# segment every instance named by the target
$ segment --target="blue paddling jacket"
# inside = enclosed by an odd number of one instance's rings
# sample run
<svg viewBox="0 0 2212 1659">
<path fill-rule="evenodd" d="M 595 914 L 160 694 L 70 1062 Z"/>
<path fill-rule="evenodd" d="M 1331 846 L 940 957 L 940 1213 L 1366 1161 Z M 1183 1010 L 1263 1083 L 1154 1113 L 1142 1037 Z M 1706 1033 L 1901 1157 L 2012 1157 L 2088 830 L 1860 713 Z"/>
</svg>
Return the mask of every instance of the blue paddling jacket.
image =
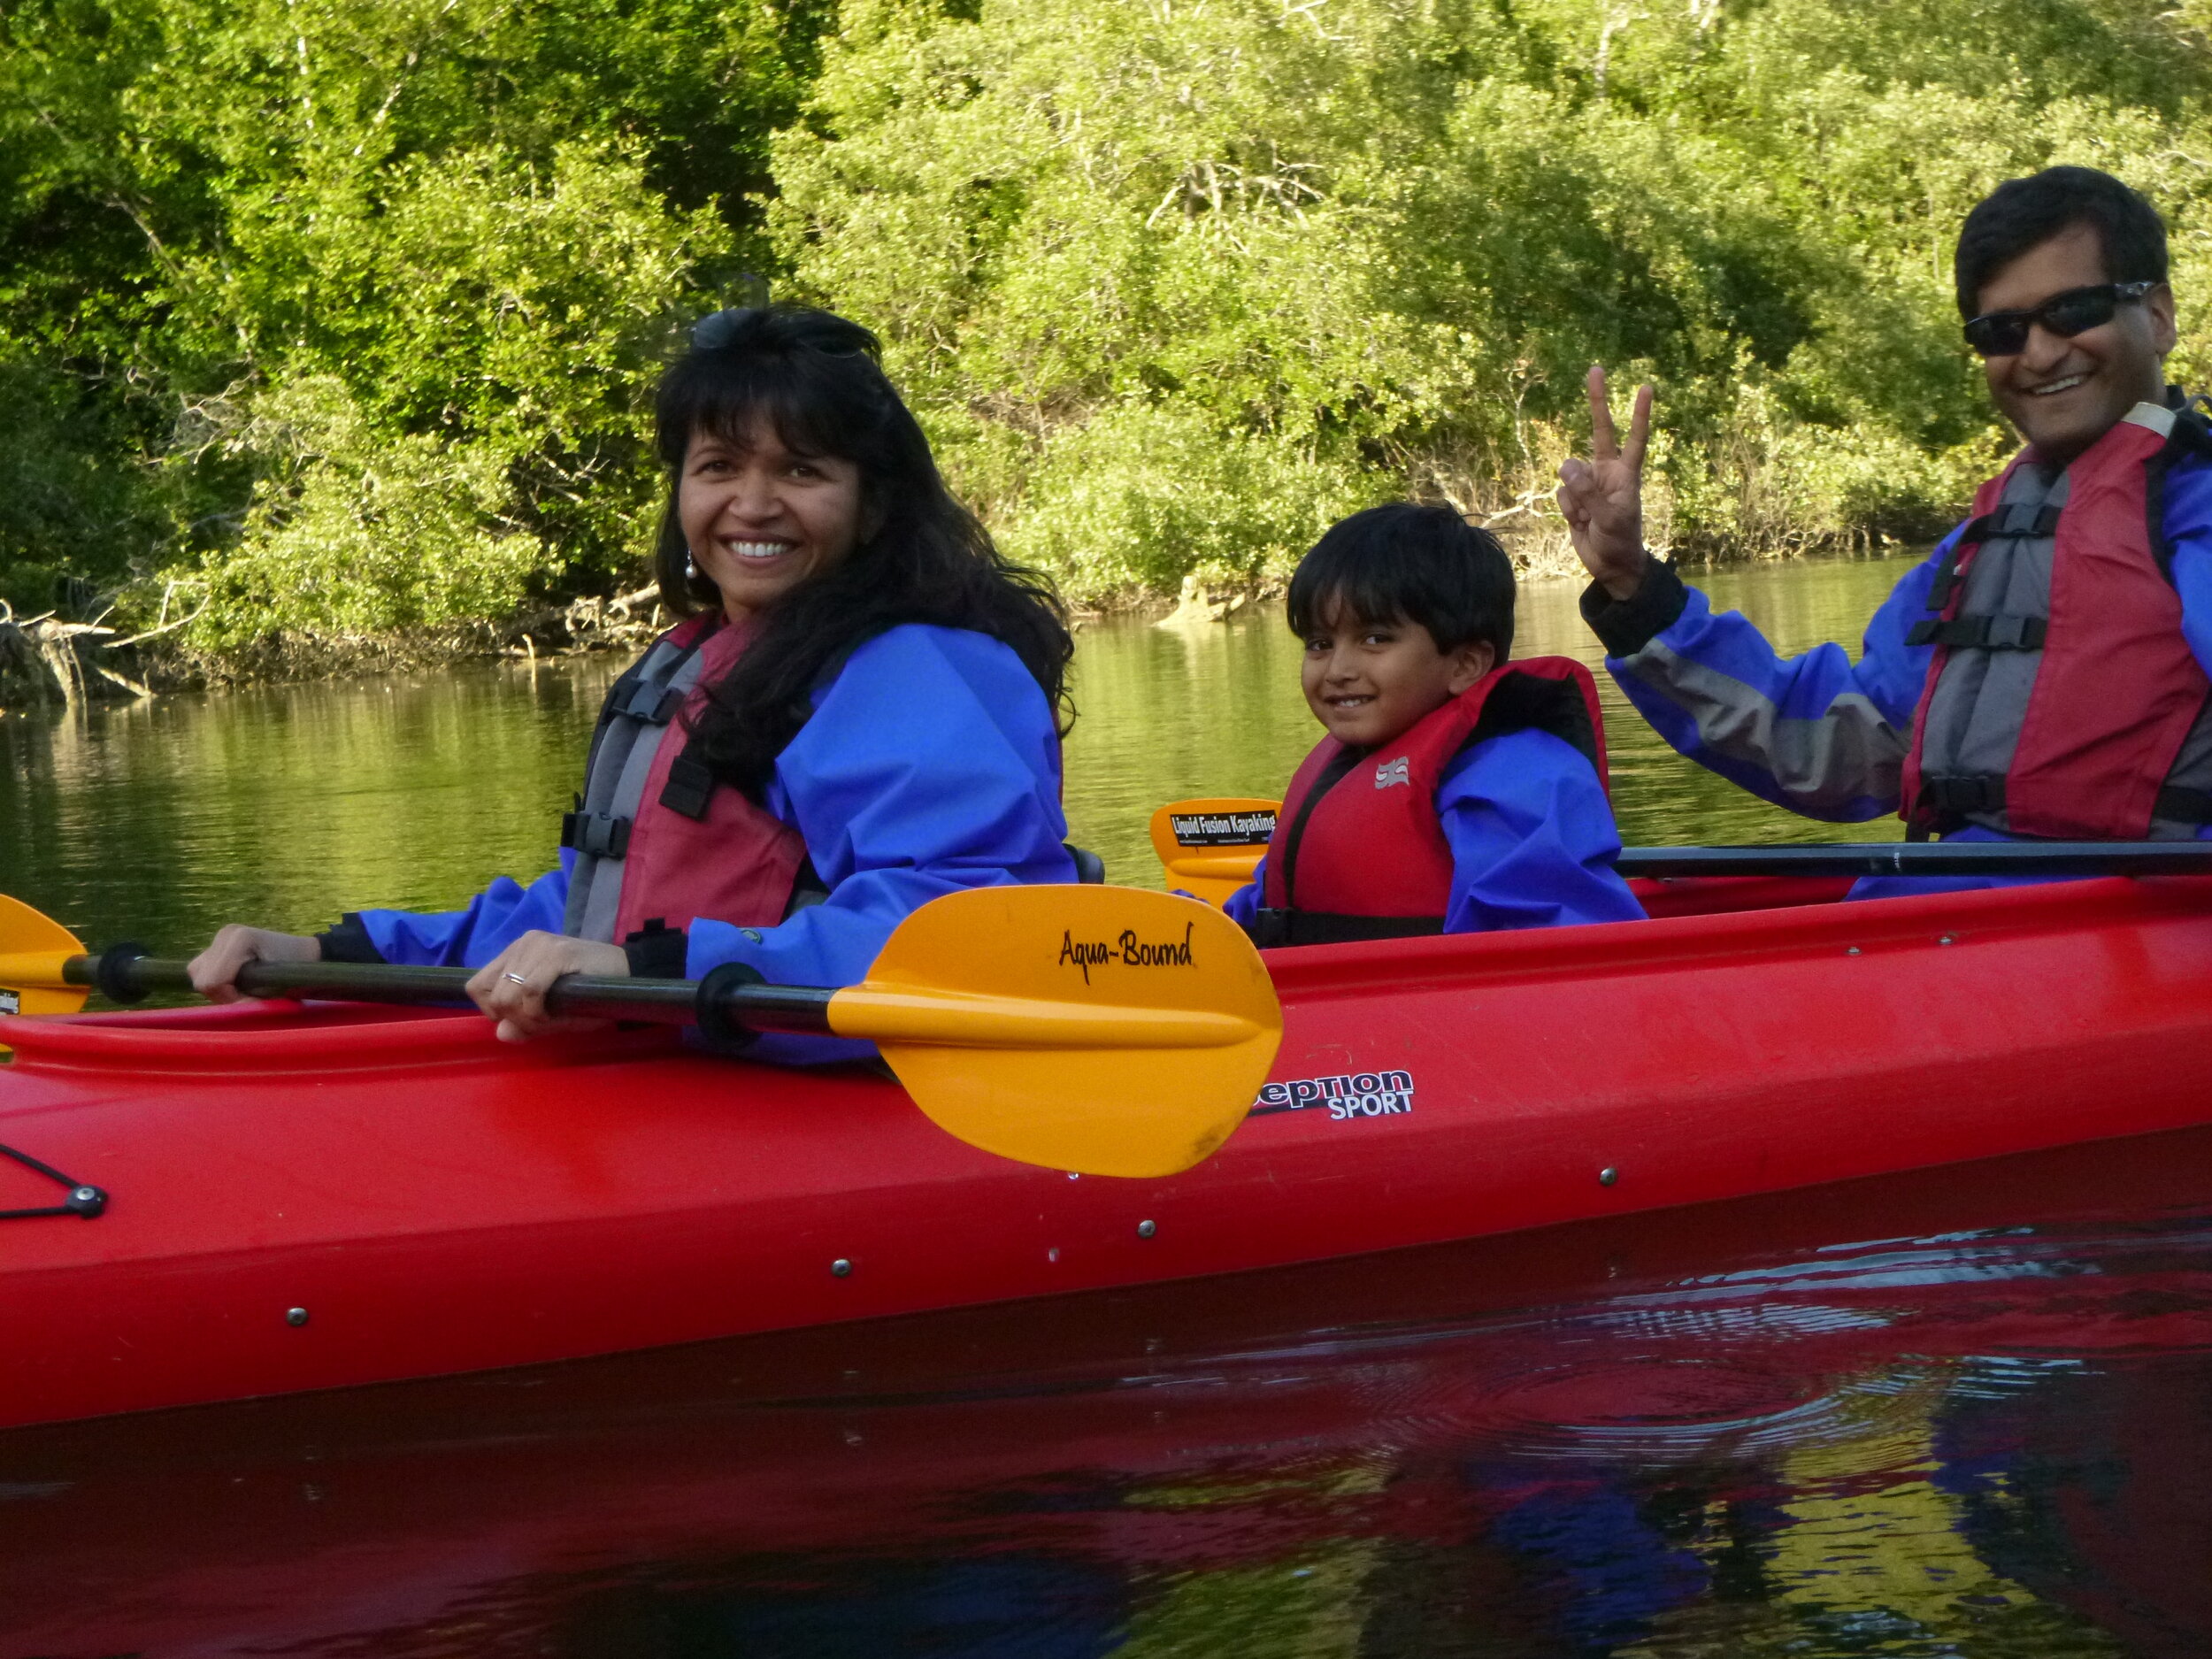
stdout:
<svg viewBox="0 0 2212 1659">
<path fill-rule="evenodd" d="M 1656 560 L 1637 594 L 1617 603 L 1594 583 L 1583 598 L 1583 613 L 1608 650 L 1607 666 L 1632 703 L 1677 751 L 1762 798 L 1813 819 L 1860 823 L 1898 810 L 1916 714 L 1939 645 L 1926 637 L 1944 608 L 1938 585 L 1970 524 L 1955 530 L 1900 580 L 1867 626 L 1858 661 L 1833 642 L 1785 659 L 1740 612 L 1715 612 L 1706 596 Z M 2165 470 L 2156 512 L 2169 577 L 2178 597 L 2180 632 L 2196 662 L 2212 675 L 2212 461 L 2190 453 Z M 1968 611 L 2048 611 L 2052 534 L 2032 523 L 2015 534 L 1993 534 L 1972 578 L 1964 595 Z M 1958 721 L 1965 742 L 2001 748 L 2018 729 L 2018 708 L 2032 687 L 2037 650 L 1952 652 L 1951 657 L 1988 659 L 1981 679 L 1988 736 L 1970 718 Z M 1852 889 L 1855 898 L 2013 885 L 2042 877 L 1868 878 Z M 2174 782 L 2212 787 L 2212 707 L 2183 745 Z M 2000 812 L 1974 812 L 1947 829 L 1951 840 L 2014 840 Z M 2062 503 L 2067 474 L 2035 479 L 2018 468 L 2019 481 L 2041 491 L 2033 505 Z M 2212 823 L 2159 823 L 2152 835 L 2212 836 Z M 2011 689 L 2009 732 L 2003 727 L 1998 691 Z M 2141 404 L 2130 419 L 2149 423 L 2164 411 Z"/>
<path fill-rule="evenodd" d="M 725 963 L 743 962 L 772 983 L 838 987 L 861 981 L 892 931 L 914 910 L 945 894 L 968 887 L 1075 881 L 1061 803 L 1061 752 L 1053 711 L 1036 680 L 1006 643 L 974 631 L 911 623 L 868 639 L 815 694 L 814 713 L 779 757 L 763 804 L 799 833 L 827 895 L 769 927 L 745 927 L 700 916 L 683 927 L 681 974 L 695 979 Z M 427 915 L 385 909 L 355 912 L 323 940 L 329 957 L 480 967 L 526 931 L 562 932 L 575 854 L 564 849 L 559 866 L 525 886 L 502 877 L 459 910 Z M 767 1033 L 749 1053 L 789 1064 L 868 1058 L 872 1044 L 828 1037 Z M 652 970 L 679 972 L 672 948 Z"/>
</svg>

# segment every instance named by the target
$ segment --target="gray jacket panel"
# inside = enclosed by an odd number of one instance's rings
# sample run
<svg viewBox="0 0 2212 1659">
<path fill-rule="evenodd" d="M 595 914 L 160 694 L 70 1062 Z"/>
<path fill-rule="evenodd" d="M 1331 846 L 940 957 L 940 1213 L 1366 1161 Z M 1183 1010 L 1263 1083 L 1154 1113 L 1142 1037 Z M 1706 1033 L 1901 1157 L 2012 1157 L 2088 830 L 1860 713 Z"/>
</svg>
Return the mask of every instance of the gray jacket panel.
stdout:
<svg viewBox="0 0 2212 1659">
<path fill-rule="evenodd" d="M 620 692 L 621 706 L 611 710 L 591 761 L 578 818 L 592 844 L 578 849 L 568 888 L 563 931 L 572 936 L 612 943 L 621 898 L 628 831 L 643 804 L 644 789 L 661 749 L 677 728 L 672 716 L 696 684 L 706 660 L 699 649 L 675 647 L 664 638 L 641 663 L 640 675 Z"/>
</svg>

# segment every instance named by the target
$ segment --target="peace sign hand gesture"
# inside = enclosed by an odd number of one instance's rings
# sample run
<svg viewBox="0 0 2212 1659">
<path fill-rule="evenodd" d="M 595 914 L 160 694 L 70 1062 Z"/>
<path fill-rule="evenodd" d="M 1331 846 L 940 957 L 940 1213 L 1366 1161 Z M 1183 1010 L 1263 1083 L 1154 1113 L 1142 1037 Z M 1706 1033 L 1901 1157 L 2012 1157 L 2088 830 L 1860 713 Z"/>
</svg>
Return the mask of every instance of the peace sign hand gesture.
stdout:
<svg viewBox="0 0 2212 1659">
<path fill-rule="evenodd" d="M 1653 388 L 1648 383 L 1637 388 L 1626 446 L 1618 444 L 1602 366 L 1592 366 L 1586 382 L 1593 421 L 1593 451 L 1590 462 L 1571 457 L 1561 465 L 1557 502 L 1567 522 L 1573 548 L 1594 580 L 1616 600 L 1625 600 L 1637 591 L 1648 561 L 1641 530 L 1641 471 L 1647 442 Z"/>
</svg>

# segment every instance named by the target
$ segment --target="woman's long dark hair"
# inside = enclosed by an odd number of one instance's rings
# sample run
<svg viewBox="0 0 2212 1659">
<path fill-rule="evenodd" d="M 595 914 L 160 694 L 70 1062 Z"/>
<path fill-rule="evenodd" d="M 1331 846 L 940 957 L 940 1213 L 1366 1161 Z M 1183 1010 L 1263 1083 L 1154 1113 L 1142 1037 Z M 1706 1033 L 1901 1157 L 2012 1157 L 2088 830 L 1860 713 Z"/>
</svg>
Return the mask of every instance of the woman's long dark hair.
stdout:
<svg viewBox="0 0 2212 1659">
<path fill-rule="evenodd" d="M 1045 577 L 1005 560 L 981 524 L 947 489 L 923 432 L 880 368 L 877 337 L 861 326 L 821 310 L 781 304 L 718 311 L 695 328 L 690 349 L 665 373 L 657 396 L 657 446 L 672 475 L 655 562 L 663 602 L 679 617 L 720 606 L 719 590 L 692 566 L 676 505 L 685 456 L 694 436 L 707 434 L 742 445 L 762 421 L 795 454 L 840 457 L 859 468 L 864 536 L 843 560 L 788 591 L 765 613 L 762 631 L 691 721 L 694 741 L 717 777 L 759 801 L 779 755 L 809 718 L 818 680 L 866 640 L 900 624 L 924 623 L 983 632 L 1011 647 L 1040 685 L 1065 731 L 1065 674 L 1073 649 L 1063 604 Z"/>
</svg>

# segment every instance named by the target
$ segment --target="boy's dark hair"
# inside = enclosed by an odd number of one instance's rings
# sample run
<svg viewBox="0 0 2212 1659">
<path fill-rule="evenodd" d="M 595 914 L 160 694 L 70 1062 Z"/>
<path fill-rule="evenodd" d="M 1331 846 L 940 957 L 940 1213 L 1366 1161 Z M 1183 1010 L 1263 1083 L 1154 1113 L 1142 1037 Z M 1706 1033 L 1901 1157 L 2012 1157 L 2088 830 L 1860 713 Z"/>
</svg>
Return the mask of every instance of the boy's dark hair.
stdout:
<svg viewBox="0 0 2212 1659">
<path fill-rule="evenodd" d="M 760 420 L 795 454 L 839 456 L 859 467 L 864 519 L 873 526 L 842 561 L 786 593 L 770 611 L 765 626 L 696 716 L 692 727 L 715 774 L 758 801 L 779 755 L 810 715 L 816 683 L 866 640 L 901 624 L 922 623 L 983 632 L 1010 647 L 1034 677 L 1065 729 L 1065 676 L 1073 649 L 1061 602 L 1048 579 L 1003 558 L 983 526 L 949 491 L 921 428 L 879 365 L 877 337 L 862 326 L 818 308 L 778 304 L 720 311 L 695 328 L 690 347 L 664 373 L 656 399 L 657 444 L 670 479 L 654 565 L 664 602 L 678 617 L 718 607 L 721 595 L 710 580 L 691 571 L 676 501 L 688 442 L 700 433 L 741 443 Z"/>
<path fill-rule="evenodd" d="M 1473 641 L 1488 641 L 1501 664 L 1509 657 L 1514 631 L 1515 580 L 1509 558 L 1494 534 L 1471 525 L 1452 507 L 1397 503 L 1366 509 L 1332 526 L 1302 560 L 1289 585 L 1286 606 L 1290 627 L 1301 636 L 1312 634 L 1322 613 L 1341 606 L 1370 626 L 1408 621 L 1426 628 L 1440 651 L 1451 651 Z"/>
<path fill-rule="evenodd" d="M 1955 261 L 1956 302 L 1962 319 L 1979 314 L 1979 292 L 2003 267 L 2037 246 L 2078 225 L 2090 226 L 2099 236 L 2107 282 L 2166 281 L 2168 277 L 2167 234 L 2157 211 L 2147 198 L 2114 176 L 2096 169 L 2071 165 L 2052 167 L 2028 177 L 2006 181 L 1970 211 L 1961 230 Z"/>
</svg>

